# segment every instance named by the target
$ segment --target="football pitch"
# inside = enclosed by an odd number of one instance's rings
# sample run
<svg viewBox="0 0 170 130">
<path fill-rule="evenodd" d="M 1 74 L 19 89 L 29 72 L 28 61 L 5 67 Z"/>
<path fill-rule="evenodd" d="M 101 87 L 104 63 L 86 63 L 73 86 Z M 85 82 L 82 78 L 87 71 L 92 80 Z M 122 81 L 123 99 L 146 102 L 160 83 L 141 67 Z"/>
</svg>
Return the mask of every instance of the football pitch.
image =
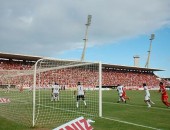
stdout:
<svg viewBox="0 0 170 130">
<path fill-rule="evenodd" d="M 95 117 L 92 119 L 96 122 L 91 124 L 95 130 L 147 130 L 151 129 L 156 130 L 160 129 L 163 130 L 169 130 L 170 128 L 170 122 L 169 124 L 170 116 L 170 108 L 167 108 L 161 101 L 161 97 L 160 93 L 157 92 L 159 91 L 150 91 L 151 95 L 151 99 L 156 103 L 150 108 L 148 108 L 146 104 L 143 102 L 145 93 L 144 91 L 133 91 L 131 90 L 127 91 L 127 96 L 130 97 L 130 100 L 127 100 L 127 103 L 117 103 L 118 97 L 117 91 L 115 90 L 106 90 L 102 92 L 103 97 L 102 98 L 103 103 L 102 104 L 103 116 L 101 117 Z M 6 119 L 1 116 L 0 117 L 0 130 L 50 130 L 54 128 L 54 126 L 49 126 L 41 128 L 40 127 L 32 128 L 29 127 L 24 125 L 25 124 L 16 123 L 12 121 Z M 88 104 L 88 99 L 87 101 L 87 106 Z M 170 96 L 170 92 L 168 92 L 169 94 Z M 88 111 L 88 107 L 87 110 L 85 111 Z"/>
</svg>

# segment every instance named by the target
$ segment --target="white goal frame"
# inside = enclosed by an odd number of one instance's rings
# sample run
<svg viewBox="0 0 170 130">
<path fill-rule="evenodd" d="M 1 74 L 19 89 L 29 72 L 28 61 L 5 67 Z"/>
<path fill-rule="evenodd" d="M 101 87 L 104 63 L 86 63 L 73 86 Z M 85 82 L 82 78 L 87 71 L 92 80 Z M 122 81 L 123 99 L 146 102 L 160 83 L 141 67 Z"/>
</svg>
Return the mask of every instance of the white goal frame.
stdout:
<svg viewBox="0 0 170 130">
<path fill-rule="evenodd" d="M 56 61 L 56 59 L 40 59 L 35 63 L 33 73 L 34 73 L 33 76 L 33 102 L 32 111 L 33 109 L 32 114 L 32 126 L 34 127 L 36 124 L 36 115 L 35 117 L 36 113 L 36 87 L 37 83 L 36 85 L 37 79 L 37 73 L 45 71 L 43 70 L 38 70 L 37 67 L 40 62 L 44 62 L 42 61 L 45 60 Z M 78 64 L 69 65 L 68 67 L 75 67 L 83 65 L 98 64 L 98 68 L 99 76 L 98 78 L 99 82 L 98 86 L 100 87 L 98 89 L 99 93 L 99 98 L 98 96 L 99 104 L 98 103 L 99 110 L 98 108 L 99 112 L 98 111 L 99 115 L 97 116 L 102 117 L 102 66 L 101 62 L 96 63 L 88 62 L 82 62 L 78 61 L 77 60 Z M 67 68 L 67 66 L 60 66 L 62 67 L 57 67 L 58 69 Z M 51 68 L 47 68 L 46 71 L 54 69 L 55 67 Z"/>
</svg>

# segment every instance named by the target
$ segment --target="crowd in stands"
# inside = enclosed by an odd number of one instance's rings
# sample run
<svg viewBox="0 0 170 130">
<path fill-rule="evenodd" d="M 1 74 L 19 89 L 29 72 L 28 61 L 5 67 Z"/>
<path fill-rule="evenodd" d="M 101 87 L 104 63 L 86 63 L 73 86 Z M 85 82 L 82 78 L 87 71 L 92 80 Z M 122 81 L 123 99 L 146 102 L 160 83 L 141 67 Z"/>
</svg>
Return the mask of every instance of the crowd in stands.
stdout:
<svg viewBox="0 0 170 130">
<path fill-rule="evenodd" d="M 14 70 L 12 69 L 19 70 L 26 70 L 30 69 L 33 64 L 34 63 L 25 63 L 21 61 L 14 61 L 4 60 L 0 60 L 0 70 Z"/>
<path fill-rule="evenodd" d="M 120 84 L 120 83 L 125 86 L 139 86 L 140 88 L 141 84 L 142 83 L 146 83 L 149 85 L 147 86 L 151 86 L 153 87 L 158 86 L 158 85 L 160 81 L 159 81 L 157 76 L 153 73 L 139 72 L 134 72 L 120 71 L 108 70 L 110 71 L 106 70 L 103 70 L 103 74 L 102 72 L 103 78 L 103 85 L 113 84 L 114 85 Z"/>
<path fill-rule="evenodd" d="M 90 70 L 83 68 L 76 68 L 72 67 L 74 68 L 69 68 L 56 70 L 52 70 L 43 72 L 42 71 L 40 75 L 37 75 L 37 78 L 41 80 L 37 80 L 37 85 L 39 81 L 41 87 L 46 87 L 50 86 L 53 82 L 58 82 L 58 84 L 69 87 L 76 87 L 77 82 L 80 81 L 83 83 L 85 87 L 96 87 L 98 84 L 98 72 L 88 69 Z M 102 86 L 115 86 L 120 83 L 127 87 L 141 87 L 143 83 L 148 83 L 146 84 L 150 87 L 154 87 L 158 86 L 159 82 L 158 78 L 154 73 L 140 72 L 130 72 L 123 70 L 116 70 L 118 71 L 111 69 L 103 69 L 102 72 Z M 9 79 L 10 78 L 3 78 L 3 74 L 4 76 L 6 74 L 1 70 L 30 70 L 34 64 L 33 63 L 17 61 L 0 60 L 0 75 L 1 73 L 0 85 L 7 84 L 12 84 L 12 85 L 28 87 L 32 86 L 33 82 L 33 74 L 31 75 L 25 74 L 17 76 L 15 76 Z"/>
</svg>

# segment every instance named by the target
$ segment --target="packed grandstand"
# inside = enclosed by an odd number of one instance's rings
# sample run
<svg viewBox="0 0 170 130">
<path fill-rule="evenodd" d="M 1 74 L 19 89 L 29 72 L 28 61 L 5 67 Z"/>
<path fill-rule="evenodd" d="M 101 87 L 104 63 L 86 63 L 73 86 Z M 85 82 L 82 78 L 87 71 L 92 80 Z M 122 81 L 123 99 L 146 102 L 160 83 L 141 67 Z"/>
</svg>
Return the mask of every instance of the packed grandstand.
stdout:
<svg viewBox="0 0 170 130">
<path fill-rule="evenodd" d="M 125 89 L 139 89 L 142 87 L 142 83 L 147 83 L 150 89 L 151 88 L 158 88 L 158 85 L 160 81 L 160 77 L 159 77 L 153 73 L 156 71 L 164 71 L 159 69 L 145 68 L 130 66 L 115 65 L 109 64 L 102 64 L 102 86 L 110 88 L 116 86 L 121 83 L 122 84 L 127 88 Z M 10 83 L 10 85 L 17 86 L 18 82 L 21 82 L 17 79 L 9 81 L 10 80 L 5 80 L 2 78 L 4 74 L 5 71 L 14 70 L 27 70 L 31 69 L 37 60 L 42 58 L 44 57 L 34 56 L 24 55 L 18 54 L 0 53 L 0 75 L 1 73 L 0 85 L 1 87 Z M 98 87 L 92 82 L 98 79 L 95 72 L 89 70 L 89 72 L 88 73 L 82 72 L 85 70 L 77 69 L 70 71 L 70 68 L 67 69 L 55 71 L 56 74 L 54 76 L 52 80 L 58 81 L 59 84 L 65 86 L 69 87 L 73 87 L 76 86 L 77 81 L 83 81 L 84 85 L 86 86 L 88 85 L 92 87 Z M 24 79 L 19 79 L 19 80 L 23 80 L 22 83 L 23 83 L 24 87 L 29 87 L 33 84 L 33 80 L 32 77 L 26 76 L 25 75 Z M 47 71 L 49 72 L 44 73 L 43 77 L 44 77 L 42 81 L 41 82 L 42 87 L 47 86 L 48 86 L 49 82 L 50 82 L 47 77 L 50 75 L 51 71 Z M 79 73 L 72 78 L 68 78 L 69 75 L 75 71 L 79 71 Z M 82 74 L 86 74 L 85 79 L 80 79 L 80 75 L 84 75 Z M 169 82 L 165 81 L 167 80 L 161 80 L 167 85 L 165 86 L 169 86 Z M 89 78 L 88 80 L 86 79 Z"/>
</svg>

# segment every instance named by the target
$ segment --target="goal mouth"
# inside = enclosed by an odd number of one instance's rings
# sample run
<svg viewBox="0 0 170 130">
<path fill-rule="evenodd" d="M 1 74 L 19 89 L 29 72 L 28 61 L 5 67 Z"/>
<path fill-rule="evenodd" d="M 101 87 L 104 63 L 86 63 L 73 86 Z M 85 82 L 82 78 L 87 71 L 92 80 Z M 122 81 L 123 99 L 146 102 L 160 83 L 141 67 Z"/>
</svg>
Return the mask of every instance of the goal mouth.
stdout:
<svg viewBox="0 0 170 130">
<path fill-rule="evenodd" d="M 1 111 L 0 114 L 3 113 L 4 117 L 7 117 L 11 120 L 22 122 L 26 125 L 37 126 L 54 125 L 58 124 L 59 125 L 81 116 L 88 118 L 92 118 L 101 114 L 101 105 L 99 105 L 101 101 L 99 89 L 96 89 L 96 86 L 101 86 L 101 65 L 98 63 L 85 62 L 77 61 L 62 61 L 47 59 L 40 59 L 31 67 L 27 70 L 0 70 L 1 76 L 2 84 L 4 84 L 5 88 L 1 93 L 3 93 L 3 98 L 10 98 L 10 103 L 2 105 L 4 106 L 0 108 Z M 82 99 L 78 101 L 77 99 L 77 95 L 74 95 L 74 91 L 77 90 L 77 83 L 80 81 L 84 88 L 85 92 L 85 103 Z M 59 93 L 57 94 L 56 101 L 52 91 L 55 82 L 59 85 Z M 9 93 L 5 93 L 8 83 L 11 87 Z M 77 107 L 77 101 L 79 105 L 77 109 Z M 15 113 L 15 117 L 11 116 Z"/>
</svg>

